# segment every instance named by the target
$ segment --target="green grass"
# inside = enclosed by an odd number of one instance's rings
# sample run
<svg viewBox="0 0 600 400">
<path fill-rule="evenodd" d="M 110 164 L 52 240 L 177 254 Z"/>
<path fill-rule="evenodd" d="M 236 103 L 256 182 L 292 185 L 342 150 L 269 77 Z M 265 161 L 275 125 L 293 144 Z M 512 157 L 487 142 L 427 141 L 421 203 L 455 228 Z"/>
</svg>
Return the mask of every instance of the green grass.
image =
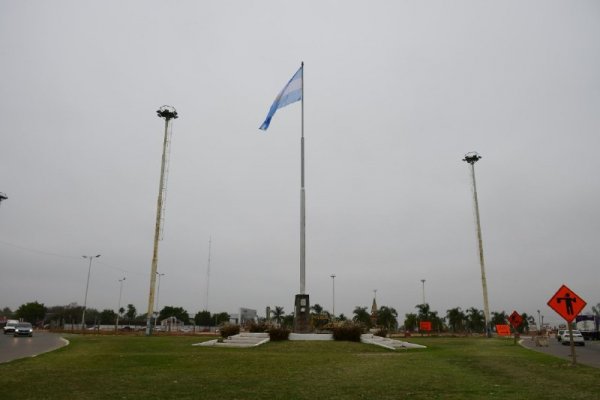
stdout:
<svg viewBox="0 0 600 400">
<path fill-rule="evenodd" d="M 424 350 L 392 351 L 361 343 L 339 342 L 275 342 L 251 349 L 196 347 L 190 345 L 202 339 L 188 337 L 70 336 L 71 346 L 31 359 L 19 360 L 0 365 L 0 385 L 4 399 L 241 399 L 483 399 L 491 398 L 516 399 L 600 399 L 600 370 L 583 366 L 570 367 L 567 361 L 524 349 L 513 344 L 512 340 L 459 338 L 413 338 L 413 342 L 430 346 Z"/>
</svg>

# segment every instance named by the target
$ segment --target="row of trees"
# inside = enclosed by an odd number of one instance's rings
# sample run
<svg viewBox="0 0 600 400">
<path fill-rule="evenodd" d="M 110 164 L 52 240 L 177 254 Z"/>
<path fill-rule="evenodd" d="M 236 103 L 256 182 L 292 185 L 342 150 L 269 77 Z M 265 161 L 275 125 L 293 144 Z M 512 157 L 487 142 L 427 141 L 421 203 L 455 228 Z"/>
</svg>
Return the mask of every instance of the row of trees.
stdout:
<svg viewBox="0 0 600 400">
<path fill-rule="evenodd" d="M 39 326 L 49 324 L 53 326 L 63 326 L 67 324 L 80 324 L 83 312 L 83 306 L 73 303 L 68 305 L 47 307 L 43 304 L 36 301 L 21 305 L 17 310 L 13 311 L 7 307 L 3 308 L 0 315 L 10 319 L 19 319 Z M 85 319 L 85 325 L 111 325 L 116 323 L 118 315 L 120 323 L 132 325 L 146 325 L 147 314 L 138 314 L 136 307 L 132 304 L 128 304 L 126 308 L 122 307 L 116 312 L 111 309 L 98 310 L 93 308 L 86 308 Z M 214 326 L 229 321 L 229 314 L 224 312 L 212 314 L 204 310 L 197 313 L 192 320 L 186 310 L 181 307 L 165 306 L 159 312 L 157 318 L 159 322 L 164 319 L 174 317 L 186 324 L 193 324 L 203 326 Z"/>
<path fill-rule="evenodd" d="M 420 321 L 431 321 L 433 331 L 440 332 L 448 331 L 454 333 L 485 332 L 485 320 L 483 311 L 473 307 L 463 310 L 459 307 L 449 309 L 443 317 L 436 311 L 431 310 L 429 304 L 420 304 L 415 307 L 418 312 L 405 314 L 403 326 L 406 331 L 412 332 L 417 331 Z M 36 325 L 50 324 L 57 326 L 80 323 L 84 307 L 74 303 L 64 306 L 45 307 L 42 303 L 36 301 L 24 304 L 14 311 L 7 307 L 1 310 L 0 316 L 25 320 Z M 86 325 L 115 325 L 118 314 L 120 322 L 132 325 L 144 325 L 146 321 L 146 314 L 138 314 L 134 304 L 128 304 L 125 308 L 121 307 L 117 312 L 108 308 L 101 311 L 91 308 L 86 309 Z M 229 314 L 224 312 L 212 313 L 206 310 L 199 311 L 192 319 L 186 310 L 181 307 L 165 306 L 160 311 L 157 317 L 159 321 L 173 316 L 185 324 L 212 327 L 229 321 Z M 377 311 L 375 318 L 367 311 L 367 307 L 356 306 L 354 310 L 352 320 L 360 323 L 368 328 L 381 327 L 391 331 L 398 330 L 398 313 L 393 307 L 381 306 Z M 343 313 L 335 317 L 317 303 L 310 308 L 316 328 L 334 320 L 343 321 L 347 320 Z M 293 327 L 294 313 L 286 314 L 283 307 L 277 306 L 271 311 L 271 318 L 282 326 Z M 506 324 L 509 316 L 503 311 L 491 313 L 491 325 Z M 530 324 L 535 324 L 535 318 L 523 312 L 523 323 L 519 328 L 519 333 L 528 332 Z M 600 303 L 592 308 L 594 314 L 600 317 Z"/>
<path fill-rule="evenodd" d="M 445 317 L 440 317 L 437 311 L 432 311 L 428 304 L 421 304 L 416 306 L 418 312 L 406 314 L 404 326 L 407 331 L 416 331 L 420 321 L 430 321 L 432 325 L 432 330 L 439 332 L 448 331 L 454 333 L 481 333 L 485 332 L 485 319 L 484 312 L 474 307 L 472 307 L 464 311 L 459 306 L 448 310 Z M 490 323 L 492 326 L 508 324 L 508 315 L 503 311 L 501 312 L 492 312 L 490 316 Z M 519 333 L 524 333 L 529 331 L 530 324 L 535 324 L 535 318 L 522 312 L 523 322 L 518 328 Z"/>
<path fill-rule="evenodd" d="M 404 330 L 410 332 L 418 331 L 420 321 L 430 321 L 433 332 L 472 333 L 485 333 L 485 319 L 483 311 L 473 307 L 463 311 L 460 307 L 450 308 L 442 318 L 437 311 L 431 310 L 429 304 L 420 304 L 415 307 L 418 312 L 405 314 L 403 326 Z M 384 328 L 389 331 L 394 331 L 399 328 L 398 313 L 394 308 L 387 306 L 381 306 L 374 317 L 366 307 L 356 306 L 353 312 L 352 321 L 359 323 L 368 328 Z M 313 326 L 317 327 L 325 325 L 333 320 L 340 321 L 348 320 L 343 314 L 335 318 L 318 304 L 316 304 L 310 308 L 313 319 Z M 292 327 L 294 317 L 293 313 L 286 314 L 283 307 L 277 306 L 271 311 L 271 318 L 281 326 Z M 508 316 L 505 311 L 500 312 L 492 312 L 490 318 L 490 325 L 507 324 Z M 518 331 L 522 333 L 529 331 L 529 325 L 535 323 L 534 318 L 523 312 L 523 322 Z"/>
</svg>

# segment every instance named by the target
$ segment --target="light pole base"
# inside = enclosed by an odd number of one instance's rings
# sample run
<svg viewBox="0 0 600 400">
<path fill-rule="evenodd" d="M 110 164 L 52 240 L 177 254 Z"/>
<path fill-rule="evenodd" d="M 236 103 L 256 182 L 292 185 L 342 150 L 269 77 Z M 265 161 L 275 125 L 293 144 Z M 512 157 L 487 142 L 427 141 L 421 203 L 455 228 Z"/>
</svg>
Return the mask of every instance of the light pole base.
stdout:
<svg viewBox="0 0 600 400">
<path fill-rule="evenodd" d="M 310 311 L 309 294 L 297 294 L 295 297 L 295 307 L 294 322 L 293 333 L 307 333 L 311 332 L 310 319 Z"/>
</svg>

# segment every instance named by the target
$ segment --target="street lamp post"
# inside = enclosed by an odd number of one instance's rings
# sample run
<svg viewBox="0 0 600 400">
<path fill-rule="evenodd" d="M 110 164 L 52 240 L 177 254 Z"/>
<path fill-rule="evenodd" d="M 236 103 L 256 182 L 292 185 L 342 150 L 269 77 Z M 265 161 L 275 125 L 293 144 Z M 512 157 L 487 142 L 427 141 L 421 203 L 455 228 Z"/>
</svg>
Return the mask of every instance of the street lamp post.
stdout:
<svg viewBox="0 0 600 400">
<path fill-rule="evenodd" d="M 156 276 L 158 265 L 158 243 L 160 239 L 162 228 L 164 201 L 165 192 L 167 183 L 167 163 L 168 151 L 170 140 L 170 132 L 169 128 L 171 120 L 178 118 L 177 110 L 170 106 L 162 106 L 157 112 L 158 116 L 165 119 L 165 130 L 163 144 L 163 149 L 161 161 L 161 167 L 159 187 L 157 202 L 157 209 L 152 262 L 151 266 L 149 294 L 148 299 L 148 307 L 146 325 L 146 336 L 150 336 L 152 331 L 152 317 L 154 313 L 155 293 Z"/>
<path fill-rule="evenodd" d="M 333 319 L 335 319 L 335 279 L 336 275 L 334 274 L 333 273 L 330 277 L 332 278 L 332 311 Z"/>
<path fill-rule="evenodd" d="M 425 279 L 421 279 L 422 285 L 422 304 L 424 305 L 426 304 L 425 297 Z"/>
<path fill-rule="evenodd" d="M 158 277 L 158 283 L 156 300 L 156 304 L 155 308 L 156 310 L 156 314 L 154 322 L 154 330 L 156 330 L 157 320 L 159 311 L 158 307 L 159 305 L 159 301 L 160 285 L 161 277 L 165 275 L 164 273 L 160 273 L 156 272 L 156 274 Z"/>
<path fill-rule="evenodd" d="M 81 256 L 85 259 L 89 259 L 89 265 L 87 278 L 85 294 L 84 301 L 82 316 L 81 328 L 82 330 L 84 329 L 85 321 L 85 315 L 87 304 L 87 298 L 89 285 L 91 270 L 92 262 L 93 258 L 98 258 L 102 255 L 97 254 L 99 255 L 93 256 L 85 256 L 87 255 Z"/>
<path fill-rule="evenodd" d="M 471 165 L 471 170 L 473 189 L 473 194 L 476 222 L 479 254 L 481 273 L 483 296 L 484 313 L 487 337 L 491 337 L 490 320 L 487 285 L 484 260 L 483 247 L 480 218 L 476 184 L 474 164 L 482 158 L 477 152 L 468 152 L 463 160 Z"/>
<path fill-rule="evenodd" d="M 120 314 L 121 302 L 122 295 L 123 281 L 126 280 L 126 277 L 122 277 L 124 278 L 118 280 L 118 281 L 120 284 L 119 296 L 117 312 L 117 316 L 116 321 L 115 330 L 118 330 L 119 318 Z"/>
<path fill-rule="evenodd" d="M 538 335 L 540 331 L 541 333 L 541 317 L 540 310 L 537 310 L 538 316 L 538 324 L 539 328 L 538 329 Z"/>
</svg>

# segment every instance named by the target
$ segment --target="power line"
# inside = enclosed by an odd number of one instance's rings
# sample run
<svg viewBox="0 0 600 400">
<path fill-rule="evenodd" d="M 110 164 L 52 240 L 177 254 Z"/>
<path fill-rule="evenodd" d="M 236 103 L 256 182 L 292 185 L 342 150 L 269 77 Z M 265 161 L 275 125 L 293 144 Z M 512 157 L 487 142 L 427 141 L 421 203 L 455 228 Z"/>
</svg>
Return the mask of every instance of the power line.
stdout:
<svg viewBox="0 0 600 400">
<path fill-rule="evenodd" d="M 42 250 L 32 248 L 0 240 L 0 244 L 12 247 L 26 252 L 38 254 L 48 256 L 60 258 L 73 259 L 79 260 L 81 256 L 75 256 L 57 253 L 50 252 Z M 135 275 L 148 276 L 148 273 L 144 272 L 133 272 L 120 267 L 109 264 L 98 260 L 96 263 L 121 272 Z"/>
</svg>

